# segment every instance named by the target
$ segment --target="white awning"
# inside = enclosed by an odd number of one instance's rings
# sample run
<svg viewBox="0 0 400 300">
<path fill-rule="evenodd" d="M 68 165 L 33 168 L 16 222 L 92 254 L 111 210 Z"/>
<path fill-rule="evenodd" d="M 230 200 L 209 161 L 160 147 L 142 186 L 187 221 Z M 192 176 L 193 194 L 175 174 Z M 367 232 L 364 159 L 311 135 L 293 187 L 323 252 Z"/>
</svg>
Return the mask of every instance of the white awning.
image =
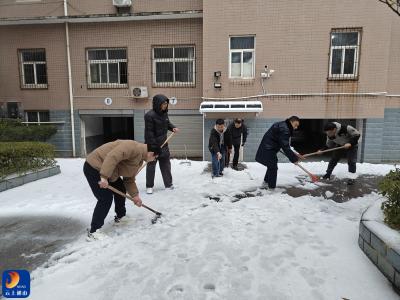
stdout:
<svg viewBox="0 0 400 300">
<path fill-rule="evenodd" d="M 199 110 L 201 114 L 207 113 L 211 113 L 215 112 L 222 113 L 236 112 L 247 113 L 259 113 L 263 111 L 263 106 L 261 101 L 205 101 L 200 104 L 200 108 Z"/>
</svg>

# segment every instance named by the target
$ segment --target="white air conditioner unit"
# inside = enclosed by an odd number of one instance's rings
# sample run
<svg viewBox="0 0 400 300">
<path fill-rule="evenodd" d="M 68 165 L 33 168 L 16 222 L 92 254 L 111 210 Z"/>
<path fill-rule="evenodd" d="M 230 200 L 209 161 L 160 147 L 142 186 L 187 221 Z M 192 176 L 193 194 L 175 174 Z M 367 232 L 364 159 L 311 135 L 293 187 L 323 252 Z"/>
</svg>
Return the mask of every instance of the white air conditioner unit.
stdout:
<svg viewBox="0 0 400 300">
<path fill-rule="evenodd" d="M 113 5 L 117 7 L 130 7 L 132 5 L 132 1 L 130 0 L 113 0 Z"/>
<path fill-rule="evenodd" d="M 135 86 L 131 87 L 131 94 L 133 98 L 148 98 L 148 91 L 147 87 L 143 86 Z"/>
</svg>

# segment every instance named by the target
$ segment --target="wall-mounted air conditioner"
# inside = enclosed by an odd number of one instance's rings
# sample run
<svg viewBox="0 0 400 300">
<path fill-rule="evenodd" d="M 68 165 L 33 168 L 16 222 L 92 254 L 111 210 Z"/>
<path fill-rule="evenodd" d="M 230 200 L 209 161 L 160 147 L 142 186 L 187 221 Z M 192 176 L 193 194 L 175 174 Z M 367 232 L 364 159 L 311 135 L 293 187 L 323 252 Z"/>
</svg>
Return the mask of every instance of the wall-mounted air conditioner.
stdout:
<svg viewBox="0 0 400 300">
<path fill-rule="evenodd" d="M 201 114 L 205 113 L 222 112 L 226 113 L 233 112 L 250 112 L 259 113 L 263 111 L 263 106 L 261 101 L 209 101 L 205 101 L 200 104 L 200 108 L 199 110 Z"/>
<path fill-rule="evenodd" d="M 147 87 L 143 86 L 135 86 L 131 87 L 131 96 L 134 98 L 148 98 L 148 91 Z"/>
<path fill-rule="evenodd" d="M 130 7 L 132 5 L 132 1 L 130 0 L 113 0 L 113 5 L 116 7 Z"/>
</svg>

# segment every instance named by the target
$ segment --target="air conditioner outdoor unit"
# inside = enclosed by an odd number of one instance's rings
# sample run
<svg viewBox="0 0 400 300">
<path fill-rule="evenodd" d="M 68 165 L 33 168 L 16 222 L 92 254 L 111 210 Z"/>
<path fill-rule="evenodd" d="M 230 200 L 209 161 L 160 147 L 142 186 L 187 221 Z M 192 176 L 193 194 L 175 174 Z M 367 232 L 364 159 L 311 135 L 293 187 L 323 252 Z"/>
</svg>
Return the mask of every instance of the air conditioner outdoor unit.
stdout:
<svg viewBox="0 0 400 300">
<path fill-rule="evenodd" d="M 130 0 L 113 0 L 113 5 L 117 7 L 130 7 L 132 5 L 132 1 Z"/>
<path fill-rule="evenodd" d="M 147 87 L 143 86 L 133 86 L 135 87 L 131 87 L 131 94 L 133 98 L 148 98 L 148 92 Z"/>
</svg>

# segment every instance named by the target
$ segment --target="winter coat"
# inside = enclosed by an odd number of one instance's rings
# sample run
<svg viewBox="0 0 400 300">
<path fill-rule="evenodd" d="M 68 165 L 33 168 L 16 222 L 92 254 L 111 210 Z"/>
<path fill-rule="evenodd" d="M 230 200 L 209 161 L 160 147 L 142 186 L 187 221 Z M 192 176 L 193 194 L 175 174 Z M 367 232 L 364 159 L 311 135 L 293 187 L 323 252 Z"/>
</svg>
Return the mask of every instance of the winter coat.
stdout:
<svg viewBox="0 0 400 300">
<path fill-rule="evenodd" d="M 242 144 L 245 144 L 248 134 L 248 130 L 246 126 L 242 123 L 241 127 L 237 128 L 235 127 L 235 123 L 231 123 L 228 127 L 228 129 L 227 129 L 231 135 L 232 144 L 235 145 L 240 145 L 242 141 Z M 243 133 L 243 138 L 241 142 L 241 139 Z"/>
<path fill-rule="evenodd" d="M 343 125 L 337 122 L 333 122 L 336 126 L 337 130 L 336 131 L 335 137 L 331 138 L 327 136 L 326 147 L 325 145 L 324 149 L 332 148 L 345 145 L 346 143 L 350 143 L 353 146 L 357 145 L 360 137 L 360 134 L 358 130 L 353 127 L 349 125 Z"/>
<path fill-rule="evenodd" d="M 160 147 L 165 141 L 167 137 L 168 130 L 172 131 L 175 126 L 169 121 L 168 112 L 168 108 L 165 112 L 161 110 L 161 104 L 165 102 L 169 103 L 169 99 L 163 95 L 157 95 L 153 97 L 153 109 L 146 113 L 144 117 L 145 123 L 145 143 L 154 146 Z M 169 156 L 168 142 L 162 149 L 160 156 Z"/>
<path fill-rule="evenodd" d="M 122 175 L 124 184 L 129 194 L 133 197 L 139 193 L 135 181 L 135 177 L 138 170 L 146 159 L 147 153 L 147 145 L 131 140 L 117 140 L 105 144 L 99 147 L 89 154 L 86 160 L 89 165 L 99 171 L 101 177 L 105 178 L 112 182 L 116 181 Z"/>
<path fill-rule="evenodd" d="M 267 158 L 270 152 L 276 153 L 282 149 L 285 154 L 289 159 L 293 163 L 298 161 L 297 155 L 291 150 L 290 143 L 291 136 L 293 135 L 293 128 L 289 120 L 278 122 L 274 123 L 265 134 L 261 142 L 256 155 L 256 161 L 264 165 L 267 165 Z"/>
<path fill-rule="evenodd" d="M 226 130 L 224 131 L 223 136 L 223 143 L 224 144 L 220 145 L 221 140 L 220 133 L 215 129 L 217 128 L 213 128 L 210 133 L 208 149 L 214 154 L 220 152 L 221 152 L 221 146 L 224 146 L 229 148 L 230 149 L 232 148 L 232 144 L 231 137 L 230 133 Z"/>
</svg>

